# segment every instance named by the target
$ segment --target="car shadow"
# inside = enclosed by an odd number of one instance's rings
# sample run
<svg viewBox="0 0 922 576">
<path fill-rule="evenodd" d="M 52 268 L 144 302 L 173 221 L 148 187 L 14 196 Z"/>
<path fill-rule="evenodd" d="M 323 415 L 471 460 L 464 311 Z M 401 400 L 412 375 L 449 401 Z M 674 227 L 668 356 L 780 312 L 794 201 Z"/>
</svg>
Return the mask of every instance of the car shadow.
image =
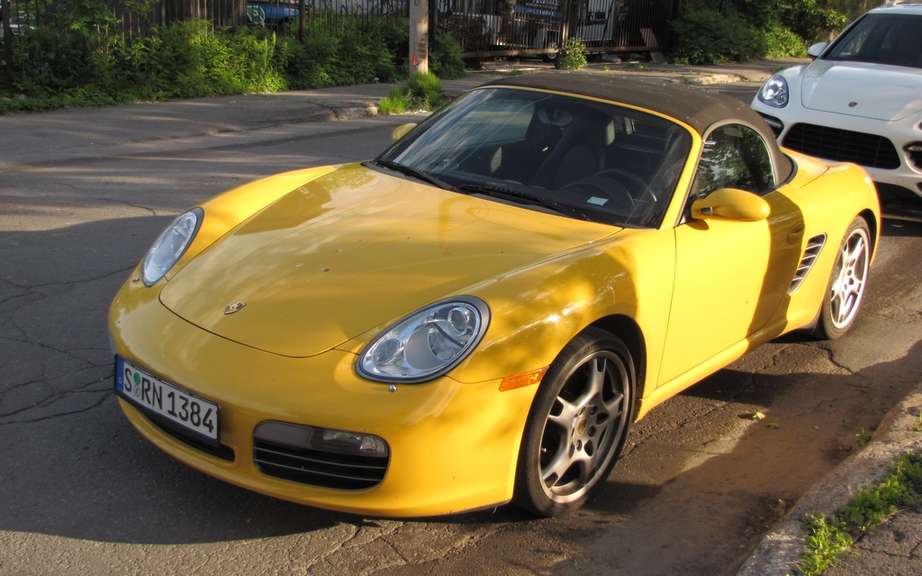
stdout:
<svg viewBox="0 0 922 576">
<path fill-rule="evenodd" d="M 623 519 L 607 525 L 603 539 L 593 534 L 574 540 L 572 558 L 590 558 L 602 565 L 616 557 L 619 569 L 626 574 L 647 573 L 650 565 L 664 566 L 658 556 L 667 546 L 677 573 L 715 573 L 716 566 L 723 566 L 719 573 L 735 573 L 737 566 L 727 565 L 727 558 L 743 560 L 748 549 L 793 506 L 799 496 L 863 444 L 858 428 L 843 424 L 842 413 L 852 414 L 860 426 L 872 431 L 892 406 L 893 398 L 901 398 L 916 386 L 922 369 L 922 342 L 918 342 L 897 359 L 878 363 L 850 374 L 801 371 L 785 374 L 748 373 L 729 367 L 685 392 L 732 405 L 754 405 L 767 414 L 765 420 L 751 421 L 751 410 L 724 416 L 728 420 L 738 419 L 746 431 L 730 446 L 699 445 L 680 430 L 671 440 L 662 438 L 644 453 L 629 454 L 617 465 L 607 485 L 586 505 L 586 512 Z M 652 462 L 663 467 L 655 484 L 638 486 L 636 469 Z M 554 574 L 571 573 L 574 565 L 568 561 L 555 567 Z M 650 450 L 661 450 L 660 455 L 650 456 Z M 656 409 L 647 418 L 657 419 Z"/>
</svg>

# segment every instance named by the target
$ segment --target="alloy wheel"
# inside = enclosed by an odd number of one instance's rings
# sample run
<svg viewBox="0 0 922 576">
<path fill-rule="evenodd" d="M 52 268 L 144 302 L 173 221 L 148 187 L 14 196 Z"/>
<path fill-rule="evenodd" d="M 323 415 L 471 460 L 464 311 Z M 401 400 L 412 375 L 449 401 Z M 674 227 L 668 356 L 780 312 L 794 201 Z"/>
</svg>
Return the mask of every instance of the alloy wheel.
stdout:
<svg viewBox="0 0 922 576">
<path fill-rule="evenodd" d="M 869 239 L 866 231 L 861 228 L 855 228 L 844 242 L 837 258 L 835 279 L 831 284 L 830 305 L 831 319 L 834 326 L 838 329 L 842 329 L 850 325 L 858 311 L 866 284 L 869 264 Z"/>
<path fill-rule="evenodd" d="M 546 495 L 555 502 L 564 503 L 579 499 L 600 480 L 601 473 L 606 470 L 627 427 L 630 388 L 628 371 L 623 359 L 612 351 L 601 350 L 589 355 L 573 368 L 555 399 L 545 421 L 540 444 L 539 472 L 541 483 Z"/>
</svg>

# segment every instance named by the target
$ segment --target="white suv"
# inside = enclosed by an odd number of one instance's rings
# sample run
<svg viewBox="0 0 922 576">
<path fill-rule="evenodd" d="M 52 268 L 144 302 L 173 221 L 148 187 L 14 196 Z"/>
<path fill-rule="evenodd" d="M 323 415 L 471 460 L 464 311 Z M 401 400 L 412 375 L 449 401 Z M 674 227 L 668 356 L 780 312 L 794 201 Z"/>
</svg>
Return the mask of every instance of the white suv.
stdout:
<svg viewBox="0 0 922 576">
<path fill-rule="evenodd" d="M 764 117 L 785 147 L 811 155 L 832 160 L 853 162 L 864 166 L 876 183 L 902 187 L 922 196 L 922 4 L 901 4 L 871 10 L 853 23 L 831 43 L 818 43 L 807 50 L 814 60 L 811 64 L 787 68 L 767 81 L 752 102 L 752 107 Z"/>
</svg>

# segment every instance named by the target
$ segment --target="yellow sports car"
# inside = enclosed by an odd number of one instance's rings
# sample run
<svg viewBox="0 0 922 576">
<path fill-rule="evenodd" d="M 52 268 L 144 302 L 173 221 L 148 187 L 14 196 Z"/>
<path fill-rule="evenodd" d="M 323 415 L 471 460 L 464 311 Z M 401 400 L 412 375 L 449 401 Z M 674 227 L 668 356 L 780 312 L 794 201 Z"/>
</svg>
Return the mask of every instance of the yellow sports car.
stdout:
<svg viewBox="0 0 922 576">
<path fill-rule="evenodd" d="M 372 162 L 296 170 L 240 186 L 179 216 L 158 238 L 111 304 L 109 326 L 116 355 L 115 389 L 121 408 L 140 433 L 171 456 L 217 478 L 258 492 L 314 506 L 380 516 L 437 516 L 513 502 L 548 516 L 577 507 L 605 483 L 633 423 L 664 401 L 762 343 L 790 330 L 808 329 L 827 339 L 843 335 L 856 320 L 878 238 L 880 211 L 874 186 L 859 166 L 824 162 L 778 148 L 771 131 L 757 114 L 733 99 L 669 86 L 618 81 L 590 74 L 545 74 L 519 77 L 481 86 L 419 124 L 398 127 L 392 146 Z"/>
</svg>

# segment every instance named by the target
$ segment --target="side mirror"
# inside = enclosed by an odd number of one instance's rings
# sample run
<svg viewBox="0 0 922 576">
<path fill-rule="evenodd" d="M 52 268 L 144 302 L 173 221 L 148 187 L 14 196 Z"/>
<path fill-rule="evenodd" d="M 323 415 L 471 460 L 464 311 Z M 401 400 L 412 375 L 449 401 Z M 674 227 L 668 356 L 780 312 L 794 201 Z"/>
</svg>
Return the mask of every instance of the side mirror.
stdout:
<svg viewBox="0 0 922 576">
<path fill-rule="evenodd" d="M 392 143 L 395 143 L 401 139 L 410 131 L 418 125 L 415 123 L 406 123 L 396 127 L 392 132 L 391 137 Z"/>
<path fill-rule="evenodd" d="M 807 53 L 811 58 L 815 59 L 821 55 L 825 50 L 829 44 L 828 42 L 820 42 L 810 46 L 807 51 Z"/>
<path fill-rule="evenodd" d="M 723 219 L 745 221 L 757 221 L 767 219 L 770 213 L 770 206 L 764 199 L 752 193 L 737 189 L 729 188 L 723 188 L 715 191 L 703 198 L 693 201 L 691 208 L 691 215 L 693 219 L 705 220 L 718 218 Z"/>
</svg>

